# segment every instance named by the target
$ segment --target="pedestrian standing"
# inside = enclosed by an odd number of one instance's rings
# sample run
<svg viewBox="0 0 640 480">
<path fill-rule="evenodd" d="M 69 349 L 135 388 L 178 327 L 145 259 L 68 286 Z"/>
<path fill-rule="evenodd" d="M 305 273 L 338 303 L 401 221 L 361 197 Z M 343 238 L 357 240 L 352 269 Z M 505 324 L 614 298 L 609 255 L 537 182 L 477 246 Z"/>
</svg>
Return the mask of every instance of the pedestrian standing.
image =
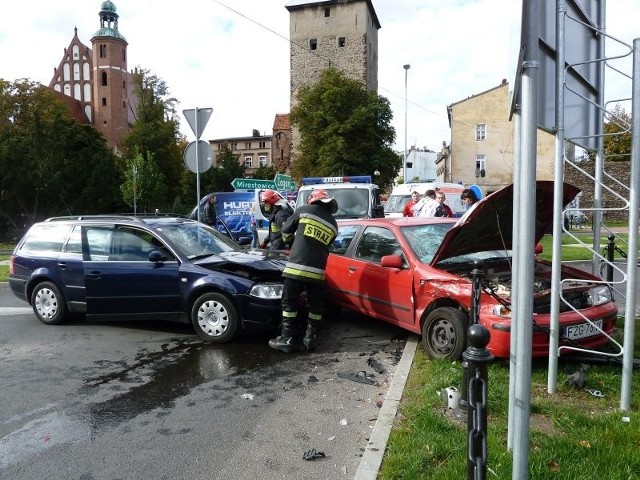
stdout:
<svg viewBox="0 0 640 480">
<path fill-rule="evenodd" d="M 203 212 L 203 223 L 211 226 L 215 228 L 217 227 L 217 220 L 216 205 L 217 201 L 216 197 L 213 193 L 208 199 L 208 200 L 204 207 Z"/>
<path fill-rule="evenodd" d="M 479 200 L 474 192 L 474 191 L 468 188 L 466 188 L 462 191 L 461 195 L 461 199 L 466 207 L 468 209 Z"/>
<path fill-rule="evenodd" d="M 433 216 L 438 217 L 447 217 L 451 218 L 454 216 L 452 211 L 450 207 L 445 203 L 446 195 L 441 191 L 436 191 L 436 201 L 438 205 Z"/>
<path fill-rule="evenodd" d="M 411 195 L 411 199 L 406 203 L 403 209 L 403 216 L 406 217 L 412 217 L 413 215 L 413 209 L 416 203 L 420 202 L 420 195 L 417 191 L 413 191 Z"/>
<path fill-rule="evenodd" d="M 259 248 L 259 239 L 257 222 L 256 213 L 257 208 L 259 208 L 255 201 L 252 205 L 250 212 L 250 230 L 252 234 L 252 239 L 251 248 Z"/>
<path fill-rule="evenodd" d="M 282 328 L 281 335 L 274 339 L 269 340 L 269 347 L 288 353 L 293 352 L 298 315 L 298 309 L 301 293 L 306 290 L 308 309 L 307 325 L 302 344 L 308 350 L 314 348 L 316 339 L 317 327 L 322 319 L 326 301 L 325 270 L 329 252 L 329 247 L 337 236 L 337 223 L 333 216 L 338 208 L 337 202 L 323 189 L 313 189 L 307 200 L 307 204 L 298 208 L 282 227 L 283 239 L 292 242 L 289 258 L 283 272 L 284 284 L 282 299 Z"/>
<path fill-rule="evenodd" d="M 436 193 L 434 189 L 428 189 L 425 193 L 425 197 L 419 202 L 414 206 L 413 215 L 415 217 L 433 217 L 436 209 L 438 205 L 436 201 Z"/>
</svg>

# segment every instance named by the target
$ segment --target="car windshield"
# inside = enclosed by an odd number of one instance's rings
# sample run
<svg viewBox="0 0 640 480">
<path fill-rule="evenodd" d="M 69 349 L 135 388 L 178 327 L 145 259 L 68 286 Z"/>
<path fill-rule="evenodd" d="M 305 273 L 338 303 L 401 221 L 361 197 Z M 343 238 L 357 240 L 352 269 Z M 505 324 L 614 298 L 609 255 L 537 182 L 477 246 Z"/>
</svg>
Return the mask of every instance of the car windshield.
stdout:
<svg viewBox="0 0 640 480">
<path fill-rule="evenodd" d="M 440 246 L 447 232 L 453 227 L 454 223 L 436 223 L 438 224 L 415 225 L 402 227 L 401 231 L 407 242 L 420 261 L 427 264 L 431 262 L 436 252 Z"/>
<path fill-rule="evenodd" d="M 206 225 L 195 222 L 183 223 L 167 223 L 156 227 L 156 231 L 162 233 L 171 243 L 173 248 L 183 255 L 190 259 L 199 258 L 210 255 L 216 255 L 226 252 L 239 250 L 240 248 L 235 242 Z"/>
<path fill-rule="evenodd" d="M 385 205 L 385 210 L 384 208 L 385 213 L 402 213 L 405 205 L 412 198 L 410 193 L 405 195 L 393 195 L 389 197 Z"/>
</svg>

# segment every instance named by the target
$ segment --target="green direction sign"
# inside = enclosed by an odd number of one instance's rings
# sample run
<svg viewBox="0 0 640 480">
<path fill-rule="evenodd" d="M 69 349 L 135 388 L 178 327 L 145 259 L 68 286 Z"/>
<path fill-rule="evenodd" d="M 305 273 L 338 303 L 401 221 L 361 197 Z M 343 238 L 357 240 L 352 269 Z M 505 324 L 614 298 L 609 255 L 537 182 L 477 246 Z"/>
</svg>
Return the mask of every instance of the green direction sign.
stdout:
<svg viewBox="0 0 640 480">
<path fill-rule="evenodd" d="M 296 190 L 296 184 L 289 175 L 280 174 L 276 174 L 273 181 L 275 185 L 277 190 Z"/>
<path fill-rule="evenodd" d="M 263 180 L 247 178 L 235 178 L 231 183 L 232 187 L 237 190 L 276 189 L 276 186 L 274 182 L 270 180 Z"/>
</svg>

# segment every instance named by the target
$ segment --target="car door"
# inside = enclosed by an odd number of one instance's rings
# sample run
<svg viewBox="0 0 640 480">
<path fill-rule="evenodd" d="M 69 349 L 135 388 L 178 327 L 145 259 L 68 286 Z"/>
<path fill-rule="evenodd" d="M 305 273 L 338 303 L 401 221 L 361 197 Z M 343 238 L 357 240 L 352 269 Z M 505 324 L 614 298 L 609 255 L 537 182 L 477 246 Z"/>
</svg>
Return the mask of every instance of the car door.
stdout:
<svg viewBox="0 0 640 480">
<path fill-rule="evenodd" d="M 340 258 L 334 254 L 330 268 L 334 269 L 331 275 L 339 289 L 335 288 L 346 306 L 360 312 L 399 325 L 414 324 L 414 312 L 412 288 L 413 273 L 407 262 L 402 269 L 382 267 L 381 260 L 384 255 L 397 254 L 407 259 L 394 232 L 387 228 L 376 226 L 368 226 L 359 237 L 355 237 L 346 255 Z"/>
<path fill-rule="evenodd" d="M 350 252 L 355 249 L 351 245 L 359 229 L 358 225 L 343 225 L 339 224 L 338 233 L 335 240 L 330 246 L 330 254 L 327 262 L 326 271 L 326 280 L 333 299 L 337 304 L 346 308 L 355 309 L 359 311 L 363 308 L 361 304 L 359 295 L 357 293 L 360 282 L 360 276 L 362 269 L 357 269 L 353 267 L 353 261 L 350 257 Z"/>
<path fill-rule="evenodd" d="M 120 317 L 134 319 L 160 319 L 173 320 L 179 317 L 183 310 L 180 299 L 179 278 L 179 262 L 172 256 L 161 262 L 151 262 L 148 258 L 149 251 L 156 250 L 162 242 L 149 232 L 131 227 L 112 225 L 108 226 L 83 226 L 83 241 L 86 246 L 84 266 L 87 308 L 87 315 L 93 317 Z"/>
</svg>

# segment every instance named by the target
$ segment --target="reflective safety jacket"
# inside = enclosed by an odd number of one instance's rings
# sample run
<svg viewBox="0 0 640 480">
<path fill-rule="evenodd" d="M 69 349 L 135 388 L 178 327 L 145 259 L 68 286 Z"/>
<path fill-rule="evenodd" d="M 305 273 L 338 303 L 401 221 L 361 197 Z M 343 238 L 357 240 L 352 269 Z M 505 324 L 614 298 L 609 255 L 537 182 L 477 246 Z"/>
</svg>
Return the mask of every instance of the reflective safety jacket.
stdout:
<svg viewBox="0 0 640 480">
<path fill-rule="evenodd" d="M 283 272 L 283 277 L 312 282 L 322 283 L 325 279 L 325 269 L 329 252 L 329 246 L 337 236 L 338 224 L 329 210 L 329 206 L 323 203 L 316 203 L 309 205 L 303 205 L 296 209 L 294 213 L 285 223 L 282 228 L 282 232 L 285 242 L 290 242 L 295 234 L 295 240 L 291 249 L 289 259 Z"/>
<path fill-rule="evenodd" d="M 291 216 L 292 212 L 291 207 L 279 207 L 273 214 L 270 219 L 268 236 L 266 240 L 270 250 L 283 250 L 289 247 L 288 243 L 283 240 L 281 229 L 286 220 Z"/>
</svg>

